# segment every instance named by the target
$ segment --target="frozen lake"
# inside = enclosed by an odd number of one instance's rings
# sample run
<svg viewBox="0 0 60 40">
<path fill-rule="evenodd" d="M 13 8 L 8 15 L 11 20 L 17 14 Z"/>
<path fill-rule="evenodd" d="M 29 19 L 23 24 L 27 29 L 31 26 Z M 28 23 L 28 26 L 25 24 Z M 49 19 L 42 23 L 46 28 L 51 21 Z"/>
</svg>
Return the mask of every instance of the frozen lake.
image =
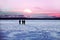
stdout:
<svg viewBox="0 0 60 40">
<path fill-rule="evenodd" d="M 60 20 L 26 20 L 26 24 L 24 25 L 18 23 L 18 20 L 0 20 L 0 40 L 60 40 Z"/>
</svg>

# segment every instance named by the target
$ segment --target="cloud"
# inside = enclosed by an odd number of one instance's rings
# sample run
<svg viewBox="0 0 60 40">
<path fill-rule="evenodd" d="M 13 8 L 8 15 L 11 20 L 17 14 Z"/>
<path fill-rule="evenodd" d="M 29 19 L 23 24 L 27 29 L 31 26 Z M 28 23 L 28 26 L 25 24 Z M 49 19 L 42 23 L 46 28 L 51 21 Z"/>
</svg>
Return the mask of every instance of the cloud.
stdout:
<svg viewBox="0 0 60 40">
<path fill-rule="evenodd" d="M 34 11 L 32 12 L 41 13 L 49 13 L 47 12 L 52 13 L 50 12 L 55 13 L 59 13 L 60 11 L 60 0 L 0 0 L 0 6 L 1 10 L 5 11 L 18 10 L 18 11 L 23 9 L 30 8 Z"/>
</svg>

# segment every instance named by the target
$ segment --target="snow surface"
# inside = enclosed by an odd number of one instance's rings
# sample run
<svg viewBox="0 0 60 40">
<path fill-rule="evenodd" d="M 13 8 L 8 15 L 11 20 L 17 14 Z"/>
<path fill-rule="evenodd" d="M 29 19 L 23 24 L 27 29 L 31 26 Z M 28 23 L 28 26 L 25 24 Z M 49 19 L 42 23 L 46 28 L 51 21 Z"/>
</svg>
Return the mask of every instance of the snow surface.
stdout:
<svg viewBox="0 0 60 40">
<path fill-rule="evenodd" d="M 3 40 L 60 40 L 60 20 L 26 20 L 26 24 L 25 25 L 21 24 L 18 23 L 18 20 L 0 20 L 0 39 Z"/>
</svg>

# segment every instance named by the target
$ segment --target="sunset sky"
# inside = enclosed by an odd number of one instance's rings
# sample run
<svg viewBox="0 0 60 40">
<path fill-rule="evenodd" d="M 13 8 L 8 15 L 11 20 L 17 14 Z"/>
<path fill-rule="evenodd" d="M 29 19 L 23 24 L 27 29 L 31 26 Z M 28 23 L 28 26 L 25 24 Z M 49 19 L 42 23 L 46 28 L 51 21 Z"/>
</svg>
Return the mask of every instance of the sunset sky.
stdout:
<svg viewBox="0 0 60 40">
<path fill-rule="evenodd" d="M 0 0 L 0 10 L 4 11 L 15 12 L 23 12 L 24 14 L 24 10 L 29 9 L 31 12 L 32 13 L 38 14 L 37 13 L 39 14 L 44 13 L 49 13 L 49 15 L 51 15 L 50 13 L 54 13 L 56 14 L 51 14 L 54 15 L 60 16 L 60 0 Z"/>
</svg>

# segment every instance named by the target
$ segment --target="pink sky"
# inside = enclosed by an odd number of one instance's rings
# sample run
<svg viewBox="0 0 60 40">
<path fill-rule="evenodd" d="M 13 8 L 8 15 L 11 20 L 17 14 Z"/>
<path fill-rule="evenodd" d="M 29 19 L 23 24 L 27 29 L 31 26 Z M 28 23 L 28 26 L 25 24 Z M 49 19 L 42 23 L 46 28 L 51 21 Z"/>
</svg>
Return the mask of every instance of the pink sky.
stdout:
<svg viewBox="0 0 60 40">
<path fill-rule="evenodd" d="M 28 9 L 32 10 L 32 13 L 55 13 L 60 14 L 60 0 L 0 0 L 0 6 L 1 10 L 6 11 L 12 11 L 19 12 L 23 12 L 24 9 Z M 59 14 L 59 16 L 60 16 L 60 15 Z"/>
</svg>

